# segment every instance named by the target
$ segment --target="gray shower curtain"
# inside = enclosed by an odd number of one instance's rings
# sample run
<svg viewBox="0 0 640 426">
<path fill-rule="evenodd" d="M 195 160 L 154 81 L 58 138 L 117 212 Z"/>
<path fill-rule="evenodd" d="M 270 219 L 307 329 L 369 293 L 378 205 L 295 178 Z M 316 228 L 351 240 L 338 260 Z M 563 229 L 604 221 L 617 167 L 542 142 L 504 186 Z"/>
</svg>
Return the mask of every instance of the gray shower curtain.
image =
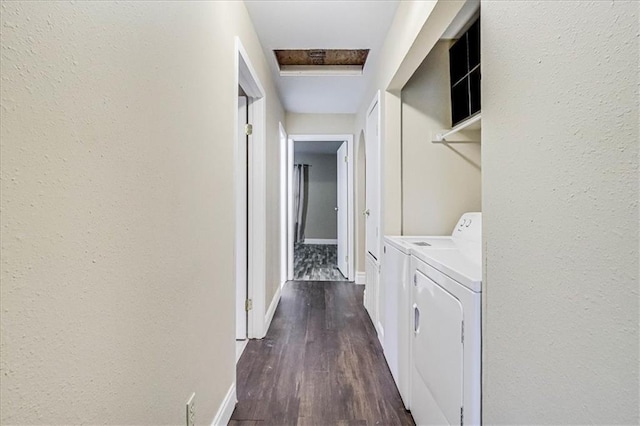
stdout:
<svg viewBox="0 0 640 426">
<path fill-rule="evenodd" d="M 304 241 L 307 209 L 308 202 L 307 198 L 308 186 L 308 178 L 309 166 L 305 164 L 294 164 L 293 183 L 293 193 L 295 229 L 294 228 L 295 235 L 294 242 L 299 243 Z"/>
</svg>

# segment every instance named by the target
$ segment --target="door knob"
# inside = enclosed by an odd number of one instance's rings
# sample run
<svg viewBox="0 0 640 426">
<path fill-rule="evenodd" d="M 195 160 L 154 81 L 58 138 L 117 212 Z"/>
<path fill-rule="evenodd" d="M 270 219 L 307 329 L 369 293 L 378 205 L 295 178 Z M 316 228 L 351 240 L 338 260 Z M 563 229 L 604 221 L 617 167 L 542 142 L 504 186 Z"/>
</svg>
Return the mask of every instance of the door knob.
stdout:
<svg viewBox="0 0 640 426">
<path fill-rule="evenodd" d="M 336 212 L 340 209 L 338 207 L 334 207 L 334 209 Z"/>
<path fill-rule="evenodd" d="M 371 210 L 367 209 L 363 211 L 363 215 L 365 216 L 369 216 L 370 215 L 370 211 Z"/>
</svg>

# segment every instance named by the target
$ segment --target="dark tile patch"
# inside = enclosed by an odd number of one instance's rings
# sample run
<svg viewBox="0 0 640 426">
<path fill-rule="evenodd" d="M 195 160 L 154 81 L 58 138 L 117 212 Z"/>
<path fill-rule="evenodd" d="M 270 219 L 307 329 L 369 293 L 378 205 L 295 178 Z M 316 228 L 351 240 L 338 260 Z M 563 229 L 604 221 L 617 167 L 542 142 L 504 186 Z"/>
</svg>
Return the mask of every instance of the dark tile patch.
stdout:
<svg viewBox="0 0 640 426">
<path fill-rule="evenodd" d="M 301 281 L 346 281 L 346 279 L 339 270 L 337 266 L 337 245 L 327 245 L 305 244 L 299 243 L 294 245 L 294 279 Z"/>
</svg>

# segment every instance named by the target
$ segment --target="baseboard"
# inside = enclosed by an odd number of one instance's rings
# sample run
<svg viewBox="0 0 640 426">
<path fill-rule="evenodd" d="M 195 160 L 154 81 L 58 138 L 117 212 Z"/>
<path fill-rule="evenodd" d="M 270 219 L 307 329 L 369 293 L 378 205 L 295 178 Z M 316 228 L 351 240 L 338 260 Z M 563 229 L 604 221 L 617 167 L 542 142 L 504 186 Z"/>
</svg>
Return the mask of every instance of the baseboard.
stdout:
<svg viewBox="0 0 640 426">
<path fill-rule="evenodd" d="M 304 240 L 304 244 L 308 244 L 327 245 L 337 245 L 338 243 L 337 239 L 310 239 L 308 238 Z"/>
<path fill-rule="evenodd" d="M 211 425 L 214 426 L 224 426 L 228 425 L 234 410 L 237 401 L 236 390 L 236 385 L 234 381 L 229 389 L 216 414 Z"/>
<path fill-rule="evenodd" d="M 364 272 L 357 271 L 356 273 L 355 284 L 360 285 L 364 285 L 366 282 L 366 273 Z"/>
<path fill-rule="evenodd" d="M 264 334 L 266 335 L 270 326 L 278 304 L 281 296 L 281 287 L 279 286 L 276 291 L 276 292 L 266 313 L 264 321 Z"/>
<path fill-rule="evenodd" d="M 248 343 L 248 339 L 244 339 L 246 340 L 236 340 L 236 364 L 237 364 L 242 354 Z"/>
<path fill-rule="evenodd" d="M 384 329 L 381 323 L 378 320 L 376 327 L 375 326 L 377 333 L 379 342 L 384 348 Z"/>
</svg>

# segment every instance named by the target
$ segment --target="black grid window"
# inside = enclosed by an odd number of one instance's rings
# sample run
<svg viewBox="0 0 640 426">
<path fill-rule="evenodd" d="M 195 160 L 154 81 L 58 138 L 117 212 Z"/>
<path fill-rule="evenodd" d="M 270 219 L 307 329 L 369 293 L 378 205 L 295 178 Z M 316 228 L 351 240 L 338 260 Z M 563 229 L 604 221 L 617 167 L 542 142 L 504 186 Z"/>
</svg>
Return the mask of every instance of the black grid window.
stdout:
<svg viewBox="0 0 640 426">
<path fill-rule="evenodd" d="M 471 26 L 451 47 L 449 51 L 451 91 L 451 101 L 452 123 L 453 127 L 481 110 L 480 77 L 480 22 L 478 18 Z"/>
</svg>

